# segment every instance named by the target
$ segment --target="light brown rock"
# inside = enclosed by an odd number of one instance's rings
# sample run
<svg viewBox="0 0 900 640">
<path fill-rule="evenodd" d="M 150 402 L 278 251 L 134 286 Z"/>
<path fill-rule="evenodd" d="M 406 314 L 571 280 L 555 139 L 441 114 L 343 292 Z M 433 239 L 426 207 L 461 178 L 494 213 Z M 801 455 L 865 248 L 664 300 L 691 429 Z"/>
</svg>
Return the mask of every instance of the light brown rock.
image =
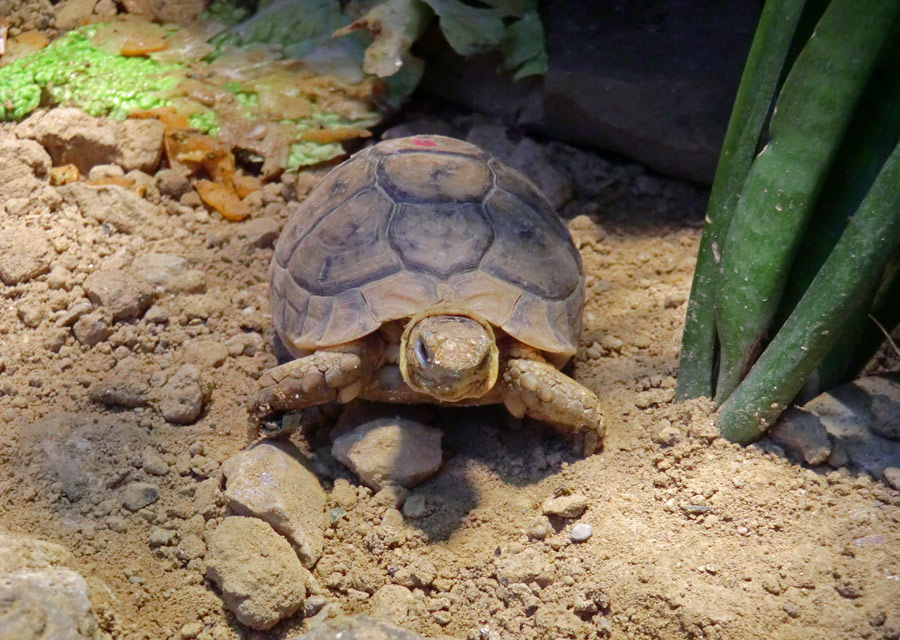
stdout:
<svg viewBox="0 0 900 640">
<path fill-rule="evenodd" d="M 333 442 L 332 455 L 352 470 L 363 483 L 377 491 L 390 484 L 409 488 L 425 480 L 437 472 L 442 462 L 441 431 L 414 421 L 401 418 L 381 418 L 359 425 L 337 437 Z"/>
<path fill-rule="evenodd" d="M 49 244 L 46 232 L 41 229 L 19 225 L 6 224 L 0 234 L 0 278 L 6 285 L 14 285 L 26 282 L 37 276 L 49 271 L 54 253 Z"/>
<path fill-rule="evenodd" d="M 542 504 L 542 512 L 546 515 L 551 515 L 569 519 L 579 517 L 586 509 L 588 505 L 587 498 L 580 494 L 572 494 L 570 495 L 563 495 L 545 500 Z"/>
<path fill-rule="evenodd" d="M 242 624 L 258 630 L 269 629 L 281 620 L 293 614 L 303 606 L 311 576 L 302 565 L 288 542 L 263 521 L 255 518 L 235 516 L 226 518 L 207 538 L 206 576 L 218 585 L 226 605 Z"/>
<path fill-rule="evenodd" d="M 263 441 L 250 449 L 239 453 L 225 461 L 222 466 L 226 479 L 225 495 L 232 510 L 239 515 L 256 517 L 264 520 L 291 542 L 305 566 L 312 567 L 321 555 L 324 544 L 324 531 L 327 524 L 325 511 L 326 495 L 317 478 L 301 460 L 301 453 L 289 442 Z"/>
</svg>

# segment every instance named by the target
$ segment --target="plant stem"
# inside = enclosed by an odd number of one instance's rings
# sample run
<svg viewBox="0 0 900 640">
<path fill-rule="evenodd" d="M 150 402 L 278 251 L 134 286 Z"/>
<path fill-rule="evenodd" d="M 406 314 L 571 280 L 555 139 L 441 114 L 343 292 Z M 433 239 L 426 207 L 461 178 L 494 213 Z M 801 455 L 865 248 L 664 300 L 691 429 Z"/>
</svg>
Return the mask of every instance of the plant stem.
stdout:
<svg viewBox="0 0 900 640">
<path fill-rule="evenodd" d="M 879 281 L 884 266 L 900 243 L 900 145 L 897 145 L 836 246 L 794 311 L 745 379 L 723 405 L 719 418 L 719 428 L 725 438 L 739 442 L 750 442 L 772 425 L 840 335 L 839 329 L 845 320 L 862 302 L 861 298 Z"/>
<path fill-rule="evenodd" d="M 742 77 L 724 141 L 711 193 L 687 310 L 681 350 L 676 397 L 681 400 L 688 398 L 713 395 L 714 361 L 716 344 L 715 310 L 715 295 L 718 279 L 719 252 L 745 179 L 755 156 L 762 132 L 771 110 L 772 97 L 775 93 L 797 24 L 807 0 L 770 0 L 764 6 Z"/>
<path fill-rule="evenodd" d="M 721 346 L 721 358 L 715 398 L 720 404 L 728 398 L 750 367 L 779 304 L 789 271 L 822 185 L 856 105 L 900 15 L 900 3 L 877 0 L 832 0 L 784 83 L 770 123 L 771 140 L 754 161 L 735 209 L 722 254 L 721 277 L 716 304 L 716 323 Z"/>
</svg>

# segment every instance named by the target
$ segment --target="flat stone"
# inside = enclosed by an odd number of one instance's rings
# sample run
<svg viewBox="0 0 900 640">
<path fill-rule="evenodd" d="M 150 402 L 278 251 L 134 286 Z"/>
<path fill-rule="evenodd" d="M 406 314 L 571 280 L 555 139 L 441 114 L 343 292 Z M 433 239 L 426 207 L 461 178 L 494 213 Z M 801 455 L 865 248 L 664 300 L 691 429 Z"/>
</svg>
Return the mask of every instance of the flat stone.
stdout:
<svg viewBox="0 0 900 640">
<path fill-rule="evenodd" d="M 136 276 L 155 289 L 161 291 L 177 293 L 203 293 L 206 289 L 206 276 L 202 271 L 191 269 L 187 259 L 172 254 L 151 253 L 136 257 L 131 266 L 132 271 Z"/>
<path fill-rule="evenodd" d="M 292 543 L 305 567 L 312 567 L 321 555 L 324 545 L 324 533 L 327 523 L 325 511 L 326 495 L 315 475 L 302 460 L 300 452 L 290 442 L 264 441 L 247 450 L 239 453 L 225 461 L 222 466 L 226 481 L 225 495 L 232 510 L 239 515 L 256 517 L 264 520 Z"/>
<path fill-rule="evenodd" d="M 363 483 L 377 491 L 388 485 L 397 485 L 408 488 L 420 483 L 433 475 L 440 467 L 442 460 L 441 439 L 443 434 L 440 430 L 414 421 L 401 418 L 380 418 L 356 426 L 335 438 L 332 447 L 332 455 L 352 470 Z"/>
<path fill-rule="evenodd" d="M 786 449 L 802 457 L 805 462 L 811 465 L 823 464 L 830 457 L 832 446 L 827 431 L 815 415 L 796 408 L 791 408 L 783 414 L 782 418 L 768 433 L 771 438 Z"/>
<path fill-rule="evenodd" d="M 580 494 L 570 494 L 547 499 L 542 504 L 542 510 L 543 514 L 556 516 L 569 519 L 578 517 L 582 515 L 588 506 L 588 501 L 586 497 Z"/>
<path fill-rule="evenodd" d="M 55 253 L 51 248 L 45 231 L 37 228 L 14 224 L 6 224 L 0 237 L 0 279 L 7 285 L 15 285 L 23 283 L 49 271 Z"/>
<path fill-rule="evenodd" d="M 86 294 L 94 304 L 106 308 L 114 321 L 128 320 L 140 317 L 151 305 L 156 297 L 152 289 L 125 270 L 114 267 L 102 267 L 85 278 L 83 286 Z"/>
<path fill-rule="evenodd" d="M 158 207 L 129 190 L 117 185 L 90 185 L 85 182 L 76 182 L 57 188 L 64 200 L 77 206 L 85 218 L 91 219 L 101 224 L 107 224 L 118 232 L 128 234 L 139 233 L 151 239 L 159 238 L 160 234 L 155 226 L 163 217 Z"/>
<path fill-rule="evenodd" d="M 225 604 L 241 623 L 254 629 L 263 630 L 271 628 L 281 620 L 294 614 L 303 606 L 311 576 L 303 566 L 289 543 L 262 520 L 238 516 L 226 517 L 207 538 L 208 544 L 206 576 L 220 587 Z"/>
</svg>

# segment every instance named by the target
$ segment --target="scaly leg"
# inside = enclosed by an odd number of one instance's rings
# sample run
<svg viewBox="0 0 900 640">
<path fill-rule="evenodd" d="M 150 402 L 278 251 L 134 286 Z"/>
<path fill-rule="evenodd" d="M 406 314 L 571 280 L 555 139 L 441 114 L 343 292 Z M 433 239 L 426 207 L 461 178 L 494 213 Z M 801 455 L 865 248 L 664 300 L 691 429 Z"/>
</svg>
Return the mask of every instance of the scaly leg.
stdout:
<svg viewBox="0 0 900 640">
<path fill-rule="evenodd" d="M 589 455 L 597 449 L 603 437 L 605 429 L 599 400 L 593 392 L 545 361 L 537 351 L 523 345 L 516 344 L 510 350 L 501 378 L 503 401 L 509 411 L 517 417 L 529 416 L 552 424 L 562 430 L 574 432 L 582 441 L 584 455 Z"/>
<path fill-rule="evenodd" d="M 381 365 L 383 353 L 383 341 L 376 335 L 372 334 L 353 342 L 318 350 L 312 354 L 273 368 L 260 378 L 258 391 L 250 406 L 251 419 L 258 423 L 265 416 L 274 412 L 294 410 L 336 401 L 345 403 L 355 398 L 362 390 L 375 370 Z"/>
</svg>

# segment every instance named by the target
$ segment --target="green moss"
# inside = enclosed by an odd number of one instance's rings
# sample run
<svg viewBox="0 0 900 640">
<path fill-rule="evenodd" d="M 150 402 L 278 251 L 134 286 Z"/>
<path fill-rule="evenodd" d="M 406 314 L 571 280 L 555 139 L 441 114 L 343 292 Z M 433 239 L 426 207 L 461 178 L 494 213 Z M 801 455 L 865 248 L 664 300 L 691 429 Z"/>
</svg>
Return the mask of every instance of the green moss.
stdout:
<svg viewBox="0 0 900 640">
<path fill-rule="evenodd" d="M 167 105 L 168 101 L 160 97 L 159 93 L 174 88 L 180 80 L 179 74 L 172 72 L 181 66 L 173 64 L 165 65 L 149 58 L 112 55 L 92 45 L 90 39 L 97 29 L 97 25 L 74 30 L 42 49 L 0 68 L 0 120 L 21 120 L 41 104 L 77 107 L 92 115 L 124 119 L 132 110 L 153 108 Z"/>
</svg>

